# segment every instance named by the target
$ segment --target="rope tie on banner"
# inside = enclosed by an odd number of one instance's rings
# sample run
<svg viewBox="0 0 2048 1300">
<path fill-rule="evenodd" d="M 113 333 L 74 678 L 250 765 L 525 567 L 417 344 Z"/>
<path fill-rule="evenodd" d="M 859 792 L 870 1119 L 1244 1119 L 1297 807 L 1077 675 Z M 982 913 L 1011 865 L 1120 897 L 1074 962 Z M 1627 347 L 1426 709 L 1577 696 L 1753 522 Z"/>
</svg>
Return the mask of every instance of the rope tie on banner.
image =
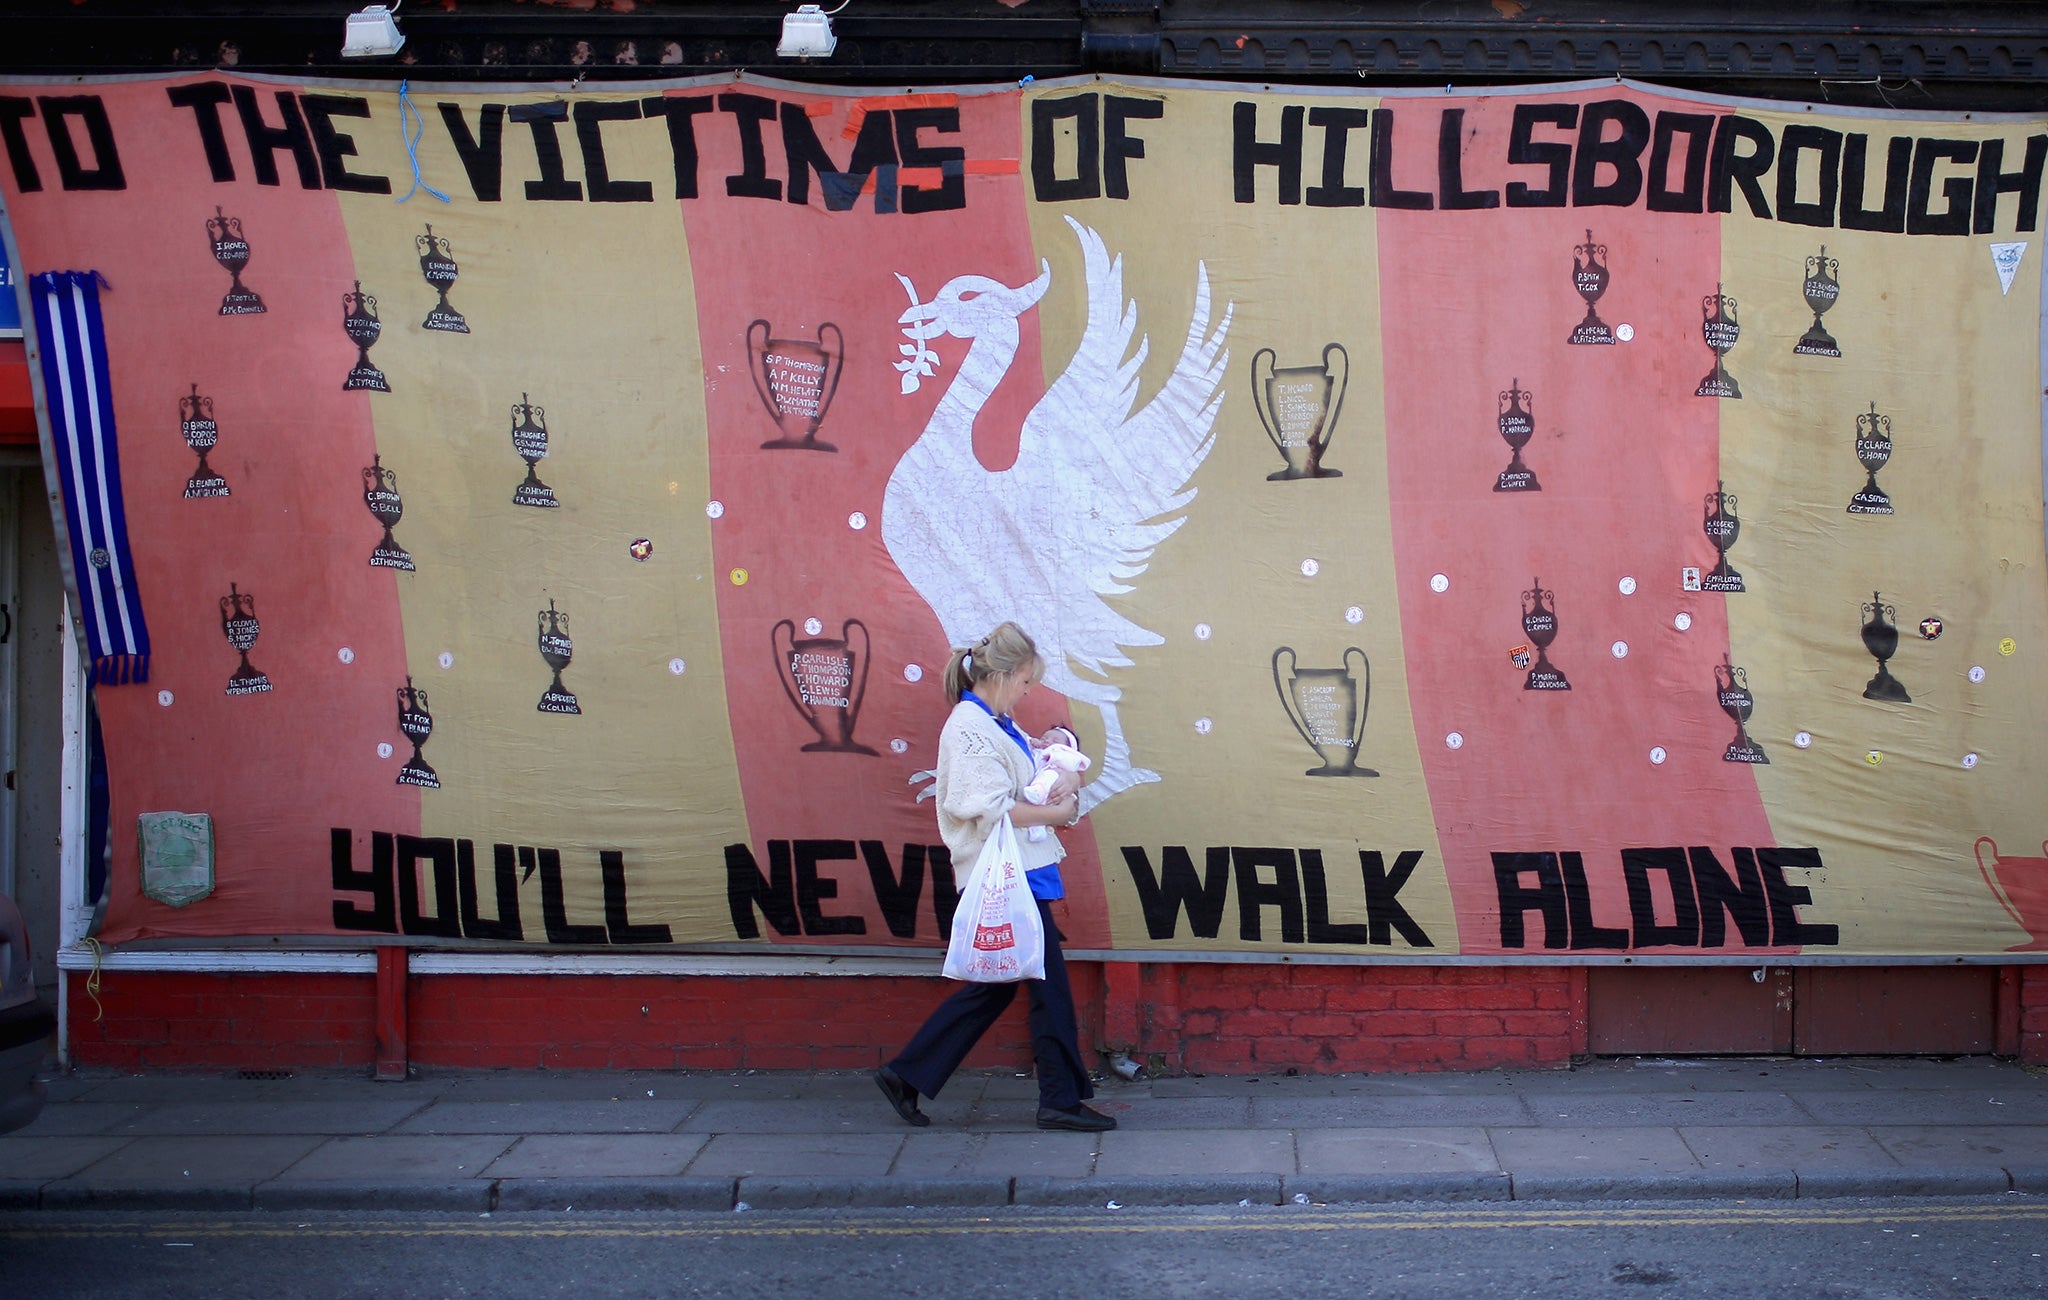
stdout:
<svg viewBox="0 0 2048 1300">
<path fill-rule="evenodd" d="M 413 187 L 394 202 L 402 204 L 422 189 L 445 204 L 451 202 L 450 197 L 424 182 L 417 148 L 424 131 L 424 116 L 412 101 L 409 91 L 409 80 L 404 80 L 399 89 L 399 110 L 401 134 L 405 141 L 413 177 Z M 411 114 L 412 128 L 408 134 L 407 114 Z"/>
<path fill-rule="evenodd" d="M 102 965 L 103 947 L 95 937 L 85 937 L 80 942 L 88 948 L 92 954 L 93 963 L 85 984 L 85 989 L 95 1006 L 94 1023 L 101 1023 L 104 1018 L 104 1010 L 98 995 L 102 977 Z"/>
</svg>

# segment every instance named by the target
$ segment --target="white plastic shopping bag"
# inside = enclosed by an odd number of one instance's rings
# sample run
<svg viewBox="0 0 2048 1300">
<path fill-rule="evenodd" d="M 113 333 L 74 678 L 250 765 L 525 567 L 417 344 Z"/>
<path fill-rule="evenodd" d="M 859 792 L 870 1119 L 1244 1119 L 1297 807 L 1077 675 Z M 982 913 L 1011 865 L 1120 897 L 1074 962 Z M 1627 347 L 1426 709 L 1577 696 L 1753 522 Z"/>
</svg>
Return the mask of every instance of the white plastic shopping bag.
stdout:
<svg viewBox="0 0 2048 1300">
<path fill-rule="evenodd" d="M 1044 937 L 1040 917 L 1023 868 L 1016 835 L 1006 814 L 992 831 L 967 878 L 952 923 L 951 936 L 943 973 L 946 977 L 971 982 L 1001 983 L 1044 978 Z"/>
</svg>

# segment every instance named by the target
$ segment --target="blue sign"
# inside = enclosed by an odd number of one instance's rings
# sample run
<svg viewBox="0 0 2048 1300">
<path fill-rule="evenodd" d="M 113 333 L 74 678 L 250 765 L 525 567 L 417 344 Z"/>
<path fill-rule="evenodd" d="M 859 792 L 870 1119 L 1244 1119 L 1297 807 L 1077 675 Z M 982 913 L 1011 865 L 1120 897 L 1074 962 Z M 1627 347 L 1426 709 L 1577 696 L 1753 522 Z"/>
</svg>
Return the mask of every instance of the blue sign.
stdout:
<svg viewBox="0 0 2048 1300">
<path fill-rule="evenodd" d="M 22 331 L 21 318 L 16 296 L 16 274 L 9 262 L 4 242 L 0 242 L 0 337 L 19 337 Z"/>
</svg>

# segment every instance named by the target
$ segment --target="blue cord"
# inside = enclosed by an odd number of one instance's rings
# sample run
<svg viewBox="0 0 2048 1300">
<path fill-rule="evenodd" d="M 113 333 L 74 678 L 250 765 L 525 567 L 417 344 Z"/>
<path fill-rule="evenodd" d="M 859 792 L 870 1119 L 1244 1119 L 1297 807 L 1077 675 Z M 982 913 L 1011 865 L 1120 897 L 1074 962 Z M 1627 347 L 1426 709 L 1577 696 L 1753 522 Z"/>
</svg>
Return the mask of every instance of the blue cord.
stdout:
<svg viewBox="0 0 2048 1300">
<path fill-rule="evenodd" d="M 423 181 L 417 147 L 424 131 L 424 117 L 410 98 L 409 80 L 401 82 L 399 93 L 400 132 L 406 143 L 413 174 L 413 187 L 394 202 L 402 204 L 421 188 L 444 203 L 451 202 L 449 196 L 435 189 Z M 406 119 L 409 110 L 413 124 L 411 132 L 407 134 Z"/>
</svg>

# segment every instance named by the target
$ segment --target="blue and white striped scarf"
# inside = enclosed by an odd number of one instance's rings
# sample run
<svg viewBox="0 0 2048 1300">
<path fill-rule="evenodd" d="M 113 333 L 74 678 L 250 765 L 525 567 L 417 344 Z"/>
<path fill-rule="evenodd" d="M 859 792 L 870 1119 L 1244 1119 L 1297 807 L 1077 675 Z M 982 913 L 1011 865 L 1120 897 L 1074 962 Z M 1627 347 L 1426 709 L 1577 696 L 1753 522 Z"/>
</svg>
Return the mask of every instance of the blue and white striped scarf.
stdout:
<svg viewBox="0 0 2048 1300">
<path fill-rule="evenodd" d="M 127 534 L 105 340 L 99 299 L 100 275 L 89 272 L 41 272 L 30 278 L 35 335 L 40 351 L 43 392 L 54 449 L 80 610 L 85 623 L 96 683 L 147 682 L 150 645 Z"/>
</svg>

